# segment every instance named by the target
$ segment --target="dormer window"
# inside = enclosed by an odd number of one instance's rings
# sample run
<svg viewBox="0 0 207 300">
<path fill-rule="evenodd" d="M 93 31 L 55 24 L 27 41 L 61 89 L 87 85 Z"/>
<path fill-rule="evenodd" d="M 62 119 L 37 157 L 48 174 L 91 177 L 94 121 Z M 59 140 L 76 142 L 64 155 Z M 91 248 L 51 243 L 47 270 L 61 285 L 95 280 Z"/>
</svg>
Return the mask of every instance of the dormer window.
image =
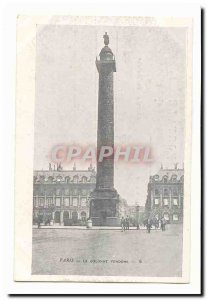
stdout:
<svg viewBox="0 0 207 300">
<path fill-rule="evenodd" d="M 177 178 L 176 174 L 175 176 L 174 174 L 172 177 L 172 182 L 176 182 Z"/>
<path fill-rule="evenodd" d="M 62 177 L 60 176 L 57 177 L 57 182 L 60 182 L 62 179 Z"/>
<path fill-rule="evenodd" d="M 168 179 L 167 176 L 164 176 L 163 181 L 165 183 L 167 183 Z"/>
<path fill-rule="evenodd" d="M 78 176 L 74 176 L 73 181 L 75 183 L 79 182 L 78 181 Z"/>
</svg>

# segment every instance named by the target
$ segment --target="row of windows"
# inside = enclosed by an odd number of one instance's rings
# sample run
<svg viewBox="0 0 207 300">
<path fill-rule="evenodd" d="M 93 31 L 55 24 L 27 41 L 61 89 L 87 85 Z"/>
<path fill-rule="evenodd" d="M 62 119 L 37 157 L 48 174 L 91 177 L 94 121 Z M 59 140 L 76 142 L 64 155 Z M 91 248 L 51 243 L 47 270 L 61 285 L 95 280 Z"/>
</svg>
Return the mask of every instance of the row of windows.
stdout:
<svg viewBox="0 0 207 300">
<path fill-rule="evenodd" d="M 40 176 L 38 179 L 35 175 L 34 180 L 35 183 L 37 180 L 41 182 L 52 183 L 55 181 L 56 182 L 60 182 L 71 183 L 69 182 L 75 183 L 79 183 L 77 182 L 84 183 L 94 183 L 96 182 L 96 178 L 93 176 L 88 179 L 88 178 L 84 176 L 79 178 L 78 176 L 74 176 L 73 178 L 67 177 L 58 176 L 54 178 L 55 177 L 49 176 L 50 177 Z"/>
<path fill-rule="evenodd" d="M 166 176 L 165 176 L 160 180 L 166 183 L 167 182 L 172 181 L 170 182 L 175 182 L 179 181 L 183 182 L 184 178 L 184 176 L 181 176 L 179 180 L 176 175 L 174 175 L 170 178 L 169 178 Z M 159 181 L 159 177 L 160 176 L 156 175 L 153 177 L 155 181 Z"/>
<path fill-rule="evenodd" d="M 173 214 L 172 217 L 173 222 L 174 221 L 178 221 L 179 219 L 179 215 L 177 214 Z M 169 221 L 170 218 L 168 213 L 166 213 L 162 216 L 166 219 L 165 220 Z"/>
<path fill-rule="evenodd" d="M 173 196 L 178 196 L 179 192 L 179 190 L 177 188 L 173 188 L 171 191 Z M 164 196 L 168 196 L 170 193 L 170 189 L 165 188 L 163 191 Z M 162 190 L 156 189 L 155 190 L 155 194 L 156 196 L 160 195 L 161 192 L 162 194 Z M 181 186 L 180 191 L 180 193 L 183 194 L 183 189 Z"/>
<path fill-rule="evenodd" d="M 89 193 L 93 191 L 93 189 L 88 190 L 82 189 L 81 190 L 75 189 L 67 189 L 69 188 L 63 189 L 56 189 L 55 191 L 51 190 L 51 191 L 46 189 L 46 191 L 43 187 L 41 188 L 37 191 L 36 189 L 35 193 L 38 194 L 36 193 L 42 194 L 47 193 L 49 195 L 53 195 L 54 192 L 58 196 L 62 194 L 67 195 L 85 195 L 85 196 L 89 194 Z"/>
<path fill-rule="evenodd" d="M 61 198 L 57 198 L 55 199 L 51 198 L 47 198 L 46 201 L 44 198 L 40 198 L 38 199 L 34 198 L 34 203 L 35 207 L 49 207 L 53 206 L 60 207 L 61 205 Z M 64 198 L 63 205 L 66 207 L 73 206 L 77 206 L 79 205 L 78 200 L 78 198 L 75 198 L 75 197 L 71 199 L 69 198 Z M 81 198 L 80 201 L 80 206 L 87 206 L 87 198 Z"/>
<path fill-rule="evenodd" d="M 170 202 L 170 200 L 165 198 L 164 200 L 163 198 L 163 202 L 164 206 L 169 206 Z M 172 198 L 172 203 L 174 206 L 178 206 L 178 199 L 174 198 L 173 200 Z M 154 200 L 154 204 L 157 205 L 159 205 L 161 201 L 160 199 L 155 198 Z"/>
</svg>

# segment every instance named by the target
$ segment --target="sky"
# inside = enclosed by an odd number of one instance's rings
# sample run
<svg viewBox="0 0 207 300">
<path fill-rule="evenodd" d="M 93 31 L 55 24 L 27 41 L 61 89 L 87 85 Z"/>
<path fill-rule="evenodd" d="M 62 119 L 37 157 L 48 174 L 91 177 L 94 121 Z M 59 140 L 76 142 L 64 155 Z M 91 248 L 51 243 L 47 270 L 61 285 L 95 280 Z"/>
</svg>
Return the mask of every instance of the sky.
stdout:
<svg viewBox="0 0 207 300">
<path fill-rule="evenodd" d="M 182 168 L 184 157 L 184 106 L 186 94 L 186 28 L 135 27 L 129 26 L 122 27 L 114 26 L 38 25 L 36 40 L 36 65 L 35 128 L 34 170 L 48 169 L 50 161 L 50 153 L 53 147 L 60 144 L 85 146 L 90 145 L 96 145 L 97 129 L 98 89 L 98 73 L 95 65 L 95 61 L 104 45 L 103 40 L 104 32 L 108 33 L 110 40 L 109 46 L 115 55 L 117 71 L 114 75 L 114 117 L 115 145 L 148 145 L 152 149 L 153 157 L 153 163 L 143 164 L 122 163 L 118 162 L 115 165 L 115 187 L 122 198 L 126 199 L 129 205 L 135 204 L 144 205 L 147 197 L 147 185 L 149 181 L 149 176 L 158 173 L 162 162 L 164 167 L 172 168 L 176 162 Z M 76 161 L 77 169 L 87 168 L 90 162 L 83 165 L 80 161 Z M 62 165 L 64 169 L 71 169 L 73 164 Z"/>
</svg>

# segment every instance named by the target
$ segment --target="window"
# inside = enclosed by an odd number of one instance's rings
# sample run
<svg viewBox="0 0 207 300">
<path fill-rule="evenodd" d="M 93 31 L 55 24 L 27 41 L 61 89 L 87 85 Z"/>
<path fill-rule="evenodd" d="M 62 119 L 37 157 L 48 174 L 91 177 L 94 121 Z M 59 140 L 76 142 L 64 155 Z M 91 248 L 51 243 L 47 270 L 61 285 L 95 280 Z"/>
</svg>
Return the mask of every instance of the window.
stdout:
<svg viewBox="0 0 207 300">
<path fill-rule="evenodd" d="M 179 219 L 177 214 L 173 214 L 173 221 L 178 221 Z"/>
<path fill-rule="evenodd" d="M 84 175 L 82 178 L 82 182 L 85 183 L 87 182 L 87 179 Z"/>
<path fill-rule="evenodd" d="M 166 175 L 163 179 L 163 180 L 166 184 L 167 181 L 167 179 Z"/>
<path fill-rule="evenodd" d="M 86 206 L 86 198 L 82 198 L 81 201 L 81 206 Z"/>
<path fill-rule="evenodd" d="M 77 206 L 78 204 L 78 198 L 73 198 L 73 206 Z"/>
<path fill-rule="evenodd" d="M 164 205 L 167 206 L 168 206 L 168 199 L 165 198 L 164 201 Z"/>
<path fill-rule="evenodd" d="M 155 205 L 159 205 L 159 199 L 156 198 L 154 201 Z"/>
<path fill-rule="evenodd" d="M 37 207 L 38 207 L 38 199 L 34 198 L 34 206 Z"/>
<path fill-rule="evenodd" d="M 70 204 L 70 199 L 69 198 L 65 198 L 64 201 L 64 206 L 67 206 L 67 208 Z"/>
<path fill-rule="evenodd" d="M 169 214 L 167 213 L 165 213 L 163 217 L 164 217 L 164 219 L 168 221 L 169 219 Z"/>
<path fill-rule="evenodd" d="M 68 177 L 69 176 L 65 177 L 65 182 L 68 183 L 70 182 L 70 178 Z"/>
<path fill-rule="evenodd" d="M 67 189 L 69 188 L 65 189 L 65 195 L 69 195 L 69 189 Z"/>
<path fill-rule="evenodd" d="M 59 207 L 60 207 L 60 198 L 56 198 L 56 206 Z"/>
<path fill-rule="evenodd" d="M 60 195 L 60 189 L 57 189 L 56 191 L 56 195 Z"/>
<path fill-rule="evenodd" d="M 75 183 L 79 182 L 78 181 L 78 176 L 74 176 L 73 181 Z"/>
<path fill-rule="evenodd" d="M 87 195 L 87 190 L 83 189 L 82 191 L 82 195 Z"/>
<path fill-rule="evenodd" d="M 178 176 L 174 175 L 172 177 L 172 182 L 176 182 L 177 177 Z"/>
<path fill-rule="evenodd" d="M 51 183 L 53 182 L 53 177 L 51 176 L 48 177 L 48 182 Z"/>
<path fill-rule="evenodd" d="M 53 198 L 47 198 L 47 205 L 48 207 L 53 206 Z"/>
<path fill-rule="evenodd" d="M 159 194 L 159 190 L 157 189 L 155 189 L 155 195 L 158 196 Z"/>
<path fill-rule="evenodd" d="M 178 191 L 177 188 L 174 188 L 173 191 L 173 196 L 177 196 L 178 195 Z"/>
<path fill-rule="evenodd" d="M 178 206 L 178 199 L 174 198 L 173 201 L 173 205 Z"/>
<path fill-rule="evenodd" d="M 86 212 L 81 212 L 81 220 L 85 222 L 86 220 Z"/>
<path fill-rule="evenodd" d="M 62 177 L 60 176 L 59 177 L 58 175 L 57 180 L 59 183 L 62 179 Z"/>
<path fill-rule="evenodd" d="M 164 196 L 168 196 L 169 194 L 169 193 L 168 189 L 164 189 Z"/>
<path fill-rule="evenodd" d="M 44 205 L 44 198 L 40 198 L 39 201 L 39 206 L 43 207 Z"/>
</svg>

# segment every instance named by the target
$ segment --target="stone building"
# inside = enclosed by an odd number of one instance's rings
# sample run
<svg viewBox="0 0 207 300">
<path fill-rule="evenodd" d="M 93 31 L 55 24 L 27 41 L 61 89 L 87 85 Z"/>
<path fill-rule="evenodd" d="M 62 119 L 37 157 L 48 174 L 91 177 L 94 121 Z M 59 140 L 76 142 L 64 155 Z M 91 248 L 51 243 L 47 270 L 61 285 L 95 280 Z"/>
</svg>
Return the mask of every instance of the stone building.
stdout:
<svg viewBox="0 0 207 300">
<path fill-rule="evenodd" d="M 95 169 L 91 166 L 86 170 L 76 170 L 75 165 L 72 170 L 63 170 L 60 165 L 53 171 L 50 164 L 49 170 L 40 170 L 34 171 L 33 188 L 33 223 L 37 224 L 39 219 L 40 224 L 61 225 L 85 225 L 86 221 L 89 216 L 89 211 L 90 193 L 94 190 L 96 181 L 96 174 Z"/>
<path fill-rule="evenodd" d="M 148 217 L 160 219 L 160 218 L 164 217 L 168 223 L 181 223 L 183 220 L 183 210 L 184 176 L 184 168 L 180 169 L 175 165 L 174 169 L 164 169 L 162 166 L 158 173 L 153 176 L 151 176 L 148 185 L 148 190 L 146 203 L 145 208 L 146 214 Z"/>
</svg>

